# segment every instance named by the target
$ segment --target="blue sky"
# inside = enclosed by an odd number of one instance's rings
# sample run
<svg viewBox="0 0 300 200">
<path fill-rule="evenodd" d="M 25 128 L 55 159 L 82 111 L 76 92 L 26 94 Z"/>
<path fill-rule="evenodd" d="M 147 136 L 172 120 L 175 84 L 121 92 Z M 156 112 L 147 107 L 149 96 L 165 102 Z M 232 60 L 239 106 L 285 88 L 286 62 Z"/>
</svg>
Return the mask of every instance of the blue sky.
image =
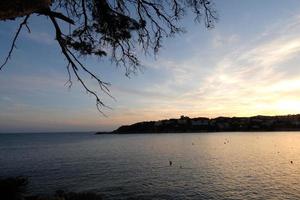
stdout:
<svg viewBox="0 0 300 200">
<path fill-rule="evenodd" d="M 195 24 L 192 18 L 188 15 L 184 20 L 186 33 L 165 40 L 162 48 L 156 58 L 150 56 L 142 58 L 143 69 L 137 74 L 127 78 L 123 69 L 112 65 L 108 61 L 89 58 L 82 61 L 103 78 L 102 79 L 111 83 L 111 93 L 116 99 L 116 101 L 102 94 L 103 100 L 113 110 L 103 110 L 108 117 L 104 117 L 96 110 L 94 98 L 86 93 L 76 80 L 70 90 L 65 85 L 67 78 L 66 63 L 54 39 L 54 31 L 48 20 L 43 17 L 34 17 L 30 19 L 31 34 L 28 34 L 24 29 L 17 43 L 17 48 L 14 52 L 13 58 L 0 73 L 0 132 L 61 131 L 78 131 L 111 130 L 123 124 L 128 124 L 139 121 L 178 117 L 183 114 L 192 117 L 205 116 L 209 117 L 224 116 L 250 116 L 259 114 L 270 115 L 300 113 L 300 1 L 296 0 L 277 1 L 273 0 L 253 0 L 249 1 L 229 0 L 224 1 L 218 0 L 215 3 L 220 18 L 214 29 L 210 30 L 205 29 L 203 24 Z M 0 58 L 5 59 L 12 37 L 18 26 L 17 22 L 0 22 Z M 95 83 L 89 82 L 92 88 L 96 88 Z"/>
</svg>

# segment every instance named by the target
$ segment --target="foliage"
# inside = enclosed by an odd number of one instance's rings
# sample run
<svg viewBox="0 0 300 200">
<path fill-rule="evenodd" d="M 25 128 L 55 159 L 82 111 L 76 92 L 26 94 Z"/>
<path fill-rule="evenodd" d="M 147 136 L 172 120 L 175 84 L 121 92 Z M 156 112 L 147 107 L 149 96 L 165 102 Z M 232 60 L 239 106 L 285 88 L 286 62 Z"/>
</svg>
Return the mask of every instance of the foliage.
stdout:
<svg viewBox="0 0 300 200">
<path fill-rule="evenodd" d="M 83 65 L 79 58 L 83 56 L 109 57 L 111 61 L 117 65 L 121 65 L 125 67 L 127 76 L 132 73 L 134 73 L 139 69 L 140 63 L 138 56 L 141 52 L 147 54 L 150 52 L 157 53 L 161 46 L 164 38 L 172 36 L 178 33 L 183 32 L 183 28 L 180 23 L 183 16 L 189 11 L 195 14 L 195 20 L 199 22 L 203 20 L 207 28 L 213 27 L 214 22 L 218 19 L 211 0 L 52 0 L 48 7 L 40 7 L 35 10 L 30 7 L 32 12 L 24 17 L 14 38 L 12 46 L 6 59 L 0 69 L 6 64 L 12 53 L 17 38 L 21 30 L 25 26 L 30 30 L 27 24 L 29 17 L 33 14 L 43 15 L 48 17 L 52 23 L 56 33 L 56 39 L 68 63 L 67 67 L 69 76 L 68 83 L 70 87 L 72 84 L 72 74 L 77 79 L 89 94 L 93 95 L 96 99 L 97 108 L 105 106 L 99 95 L 88 87 L 85 80 L 83 80 L 82 75 L 87 74 L 97 82 L 102 92 L 110 96 L 109 89 L 109 83 L 102 81 L 98 76 Z M 69 24 L 69 29 L 65 30 L 64 26 L 57 20 L 61 20 Z M 0 9 L 0 13 L 3 12 L 3 5 Z"/>
<path fill-rule="evenodd" d="M 65 192 L 62 190 L 58 190 L 55 195 L 51 196 L 42 196 L 32 195 L 26 194 L 28 183 L 28 179 L 24 177 L 9 177 L 11 178 L 6 178 L 0 179 L 0 199 L 7 200 L 101 200 L 102 196 L 92 192 L 82 192 L 78 193 L 72 192 Z"/>
<path fill-rule="evenodd" d="M 17 177 L 13 178 L 10 178 L 0 179 L 0 199 L 11 200 L 19 200 L 23 199 L 25 192 L 26 194 L 26 189 L 28 182 L 28 181 L 26 178 L 22 177 Z"/>
</svg>

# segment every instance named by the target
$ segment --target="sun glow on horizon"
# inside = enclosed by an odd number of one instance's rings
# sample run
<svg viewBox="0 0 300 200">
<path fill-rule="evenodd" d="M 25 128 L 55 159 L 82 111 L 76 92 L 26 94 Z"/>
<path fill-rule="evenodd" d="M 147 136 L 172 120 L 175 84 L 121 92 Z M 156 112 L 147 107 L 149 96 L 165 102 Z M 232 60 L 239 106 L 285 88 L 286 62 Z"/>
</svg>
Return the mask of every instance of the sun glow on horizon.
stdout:
<svg viewBox="0 0 300 200">
<path fill-rule="evenodd" d="M 112 109 L 103 108 L 103 112 L 109 117 L 104 117 L 97 111 L 93 97 L 86 94 L 75 80 L 71 90 L 64 87 L 67 77 L 66 64 L 57 47 L 52 30 L 32 16 L 31 20 L 32 28 L 32 35 L 24 31 L 18 43 L 19 49 L 15 51 L 9 67 L 0 72 L 0 130 L 75 130 L 112 130 L 121 125 L 144 121 L 178 118 L 182 115 L 192 117 L 206 117 L 213 118 L 221 116 L 230 117 L 249 117 L 257 115 L 275 115 L 300 114 L 300 5 L 300 1 L 289 1 L 289 3 L 277 5 L 259 1 L 248 1 L 246 8 L 244 2 L 234 2 L 234 6 L 240 6 L 233 14 L 231 7 L 227 1 L 218 1 L 221 17 L 214 29 L 206 30 L 187 22 L 186 26 L 187 32 L 179 36 L 165 40 L 160 53 L 156 58 L 150 57 L 140 57 L 144 71 L 128 79 L 108 61 L 96 60 L 92 58 L 83 61 L 105 81 L 112 84 L 110 88 L 111 94 L 116 101 L 101 93 L 101 100 Z M 5 31 L 15 34 L 15 24 L 4 25 L 0 24 L 0 43 L 9 47 L 11 39 Z M 90 85 L 93 91 L 98 91 L 98 85 Z M 1 56 L 6 54 L 6 49 L 1 49 Z M 40 55 L 35 59 L 30 59 L 33 55 Z"/>
</svg>

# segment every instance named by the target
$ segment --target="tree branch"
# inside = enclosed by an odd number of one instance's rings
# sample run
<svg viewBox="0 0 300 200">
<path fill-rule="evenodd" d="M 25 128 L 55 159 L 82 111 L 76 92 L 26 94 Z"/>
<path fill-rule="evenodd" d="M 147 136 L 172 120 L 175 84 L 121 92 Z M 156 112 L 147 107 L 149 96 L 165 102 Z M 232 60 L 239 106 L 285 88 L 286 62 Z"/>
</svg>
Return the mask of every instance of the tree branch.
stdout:
<svg viewBox="0 0 300 200">
<path fill-rule="evenodd" d="M 11 58 L 13 50 L 16 46 L 16 44 L 15 46 L 18 37 L 23 27 L 23 25 L 24 27 L 25 25 L 30 33 L 30 30 L 28 26 L 27 27 L 27 22 L 30 15 L 27 15 L 22 22 L 21 24 L 20 22 L 19 28 L 18 28 L 16 33 L 13 39 L 13 41 L 11 45 L 11 47 L 8 54 L 3 63 L 0 67 L 0 70 L 2 70 L 2 69 L 7 63 L 10 58 Z"/>
<path fill-rule="evenodd" d="M 47 16 L 51 16 L 62 20 L 70 24 L 75 25 L 74 20 L 73 20 L 59 12 L 52 11 L 49 9 L 45 9 L 41 10 L 35 13 Z"/>
<path fill-rule="evenodd" d="M 107 116 L 101 111 L 101 107 L 110 108 L 103 103 L 97 94 L 88 87 L 81 77 L 78 72 L 78 68 L 76 64 L 76 63 L 80 64 L 78 65 L 93 78 L 96 79 L 99 85 L 100 89 L 108 95 L 113 98 L 109 93 L 109 90 L 107 86 L 110 84 L 102 81 L 85 67 L 82 64 L 70 50 L 69 50 L 64 41 L 63 35 L 59 26 L 55 18 L 55 16 L 49 15 L 49 16 L 55 28 L 56 34 L 56 39 L 58 42 L 61 48 L 63 54 L 66 58 L 68 62 L 68 66 L 67 66 L 69 78 L 68 82 L 72 85 L 72 81 L 70 79 L 71 76 L 70 71 L 70 67 L 78 80 L 85 89 L 87 93 L 88 93 L 94 96 L 96 100 L 96 105 L 99 112 L 105 116 Z"/>
</svg>

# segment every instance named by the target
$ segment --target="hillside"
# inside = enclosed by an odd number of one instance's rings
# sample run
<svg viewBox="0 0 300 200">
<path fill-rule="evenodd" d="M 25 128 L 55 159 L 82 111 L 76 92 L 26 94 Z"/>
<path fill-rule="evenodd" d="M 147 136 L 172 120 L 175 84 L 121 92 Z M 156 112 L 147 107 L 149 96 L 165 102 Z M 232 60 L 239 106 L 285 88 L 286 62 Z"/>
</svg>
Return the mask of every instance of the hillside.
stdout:
<svg viewBox="0 0 300 200">
<path fill-rule="evenodd" d="M 194 118 L 190 118 L 186 116 L 182 116 L 178 119 L 168 119 L 156 121 L 152 121 L 140 122 L 130 125 L 124 125 L 113 131 L 112 133 L 124 134 L 129 133 L 165 133 L 188 132 L 213 132 L 236 131 L 283 131 L 300 130 L 300 114 L 296 115 L 274 116 L 264 116 L 242 117 L 219 117 L 210 119 L 203 117 Z"/>
</svg>

